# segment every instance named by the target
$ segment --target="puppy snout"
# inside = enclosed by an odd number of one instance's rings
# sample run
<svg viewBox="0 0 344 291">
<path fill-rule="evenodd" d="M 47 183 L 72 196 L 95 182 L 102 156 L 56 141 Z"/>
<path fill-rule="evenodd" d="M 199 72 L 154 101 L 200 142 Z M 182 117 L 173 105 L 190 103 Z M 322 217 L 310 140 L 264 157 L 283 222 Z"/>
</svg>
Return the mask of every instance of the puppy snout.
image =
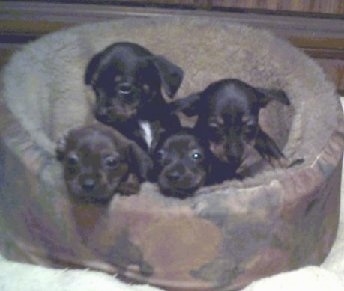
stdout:
<svg viewBox="0 0 344 291">
<path fill-rule="evenodd" d="M 186 170 L 181 167 L 176 167 L 171 169 L 166 173 L 166 177 L 171 181 L 175 182 L 181 179 L 183 176 Z"/>
<path fill-rule="evenodd" d="M 87 178 L 83 180 L 82 184 L 82 188 L 86 191 L 91 191 L 95 189 L 96 185 L 96 181 L 94 179 L 90 178 Z"/>
<path fill-rule="evenodd" d="M 181 173 L 177 171 L 172 171 L 168 173 L 167 174 L 167 178 L 172 181 L 176 181 L 180 179 L 181 177 Z"/>
<path fill-rule="evenodd" d="M 244 148 L 244 144 L 239 142 L 240 143 L 231 143 L 227 144 L 226 149 L 226 155 L 228 160 L 240 160 L 243 154 Z"/>
<path fill-rule="evenodd" d="M 128 82 L 124 82 L 118 85 L 118 89 L 119 93 L 124 94 L 126 95 L 131 93 L 133 88 L 132 84 Z"/>
</svg>

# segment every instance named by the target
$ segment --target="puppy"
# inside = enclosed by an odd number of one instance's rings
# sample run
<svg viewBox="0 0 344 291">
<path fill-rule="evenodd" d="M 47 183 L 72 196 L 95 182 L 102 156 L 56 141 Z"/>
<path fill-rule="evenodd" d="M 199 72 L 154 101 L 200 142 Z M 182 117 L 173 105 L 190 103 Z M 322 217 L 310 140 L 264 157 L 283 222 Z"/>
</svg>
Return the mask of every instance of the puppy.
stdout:
<svg viewBox="0 0 344 291">
<path fill-rule="evenodd" d="M 92 86 L 96 96 L 95 113 L 96 118 L 101 122 L 113 127 L 129 138 L 137 142 L 140 146 L 149 151 L 154 148 L 159 137 L 164 131 L 174 130 L 180 126 L 179 119 L 175 115 L 170 113 L 166 102 L 161 91 L 163 90 L 169 98 L 173 98 L 181 83 L 183 78 L 183 70 L 162 56 L 154 55 L 149 51 L 136 43 L 122 42 L 112 44 L 94 56 L 88 63 L 85 74 L 85 84 Z"/>
<path fill-rule="evenodd" d="M 156 151 L 154 155 L 156 180 L 162 193 L 166 196 L 176 197 L 182 199 L 192 196 L 196 190 L 207 183 L 208 174 L 210 170 L 209 156 L 203 143 L 190 129 L 183 129 L 171 135 L 165 135 L 157 146 Z"/>
<path fill-rule="evenodd" d="M 273 100 L 281 103 L 285 105 L 290 105 L 290 101 L 282 90 L 258 88 L 255 88 L 237 79 L 223 79 L 209 85 L 204 91 L 193 94 L 170 105 L 172 110 L 180 110 L 189 116 L 199 115 L 195 125 L 195 130 L 200 137 L 208 142 L 209 149 L 217 160 L 216 166 L 219 170 L 215 171 L 219 176 L 217 183 L 227 178 L 234 177 L 238 168 L 241 165 L 246 145 L 251 144 L 263 158 L 275 166 L 286 167 L 291 165 L 273 140 L 260 127 L 258 121 L 260 109 L 264 107 Z"/>
<path fill-rule="evenodd" d="M 119 133 L 111 128 L 101 124 L 96 124 L 88 126 L 81 127 L 71 130 L 57 143 L 56 152 L 57 159 L 63 163 L 64 173 L 64 180 L 68 191 L 73 198 L 84 201 L 101 203 L 109 201 L 116 192 L 126 195 L 138 193 L 140 182 L 145 180 L 149 171 L 153 167 L 153 163 L 146 153 L 133 142 L 129 141 Z"/>
</svg>

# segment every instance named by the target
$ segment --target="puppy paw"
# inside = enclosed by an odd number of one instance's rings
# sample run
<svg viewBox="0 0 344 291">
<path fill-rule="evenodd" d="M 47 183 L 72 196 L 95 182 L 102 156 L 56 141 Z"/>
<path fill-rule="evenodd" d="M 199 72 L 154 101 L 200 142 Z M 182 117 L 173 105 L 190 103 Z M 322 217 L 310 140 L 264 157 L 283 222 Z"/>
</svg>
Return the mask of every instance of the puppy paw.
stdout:
<svg viewBox="0 0 344 291">
<path fill-rule="evenodd" d="M 124 195 L 125 196 L 129 196 L 135 194 L 137 194 L 139 192 L 140 188 L 139 184 L 133 183 L 123 183 L 119 189 L 120 194 Z"/>
<path fill-rule="evenodd" d="M 120 184 L 118 191 L 121 195 L 127 196 L 131 195 L 136 194 L 140 191 L 140 184 L 138 180 L 138 178 L 133 175 L 130 175 L 126 181 Z"/>
<path fill-rule="evenodd" d="M 278 159 L 270 159 L 269 161 L 271 165 L 275 168 L 290 168 L 301 164 L 305 161 L 304 160 L 303 158 L 299 158 L 291 161 L 289 159 L 285 158 L 282 158 Z"/>
</svg>

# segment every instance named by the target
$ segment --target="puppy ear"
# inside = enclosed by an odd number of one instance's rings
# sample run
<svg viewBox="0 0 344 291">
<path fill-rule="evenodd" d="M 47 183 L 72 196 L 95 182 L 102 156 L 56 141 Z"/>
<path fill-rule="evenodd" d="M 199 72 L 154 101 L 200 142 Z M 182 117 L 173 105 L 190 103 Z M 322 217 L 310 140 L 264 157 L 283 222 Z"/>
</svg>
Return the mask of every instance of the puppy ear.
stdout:
<svg viewBox="0 0 344 291">
<path fill-rule="evenodd" d="M 201 93 L 194 93 L 185 97 L 169 103 L 170 110 L 173 112 L 177 112 L 180 111 L 190 117 L 196 115 L 200 112 L 202 103 L 201 101 L 202 97 Z"/>
<path fill-rule="evenodd" d="M 66 142 L 67 134 L 66 134 L 62 136 L 57 142 L 55 150 L 56 159 L 59 161 L 62 161 L 64 159 L 66 152 Z"/>
<path fill-rule="evenodd" d="M 290 101 L 286 94 L 283 90 L 278 89 L 260 88 L 255 88 L 256 93 L 261 107 L 265 107 L 270 101 L 274 100 L 281 103 L 285 105 L 290 105 Z"/>
<path fill-rule="evenodd" d="M 84 79 L 84 83 L 87 85 L 92 85 L 97 78 L 99 73 L 99 67 L 102 56 L 102 53 L 97 53 L 99 54 L 94 55 L 88 63 L 85 72 Z"/>
<path fill-rule="evenodd" d="M 184 76 L 184 73 L 182 69 L 178 66 L 174 64 L 162 56 L 153 56 L 152 60 L 159 72 L 162 83 L 162 86 L 167 95 L 171 98 L 175 95 L 180 86 Z"/>
<path fill-rule="evenodd" d="M 130 169 L 133 169 L 134 172 L 142 182 L 142 180 L 147 180 L 149 177 L 149 175 L 152 170 L 154 165 L 153 162 L 146 152 L 139 147 L 136 143 L 132 142 L 130 142 L 127 149 L 128 149 L 128 157 Z"/>
</svg>

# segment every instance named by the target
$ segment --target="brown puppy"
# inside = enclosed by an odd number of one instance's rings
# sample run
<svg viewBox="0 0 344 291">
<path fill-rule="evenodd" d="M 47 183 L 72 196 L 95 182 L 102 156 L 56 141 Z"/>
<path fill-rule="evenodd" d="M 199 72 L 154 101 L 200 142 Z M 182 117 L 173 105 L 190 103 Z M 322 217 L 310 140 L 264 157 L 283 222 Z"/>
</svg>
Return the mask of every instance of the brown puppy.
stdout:
<svg viewBox="0 0 344 291">
<path fill-rule="evenodd" d="M 210 164 L 209 153 L 201 140 L 196 136 L 194 134 L 192 130 L 184 128 L 178 132 L 164 137 L 158 145 L 154 156 L 155 166 L 155 178 L 163 195 L 175 197 L 182 199 L 193 196 L 194 192 L 207 183 L 208 175 L 210 172 Z"/>
<path fill-rule="evenodd" d="M 91 202 L 107 202 L 116 192 L 126 195 L 137 193 L 139 191 L 140 183 L 145 180 L 148 172 L 152 166 L 152 162 L 145 152 L 138 147 L 135 143 L 128 140 L 115 130 L 107 126 L 100 124 L 89 125 L 70 130 L 58 143 L 56 149 L 57 159 L 63 163 L 65 184 L 71 197 L 81 200 Z"/>
</svg>

